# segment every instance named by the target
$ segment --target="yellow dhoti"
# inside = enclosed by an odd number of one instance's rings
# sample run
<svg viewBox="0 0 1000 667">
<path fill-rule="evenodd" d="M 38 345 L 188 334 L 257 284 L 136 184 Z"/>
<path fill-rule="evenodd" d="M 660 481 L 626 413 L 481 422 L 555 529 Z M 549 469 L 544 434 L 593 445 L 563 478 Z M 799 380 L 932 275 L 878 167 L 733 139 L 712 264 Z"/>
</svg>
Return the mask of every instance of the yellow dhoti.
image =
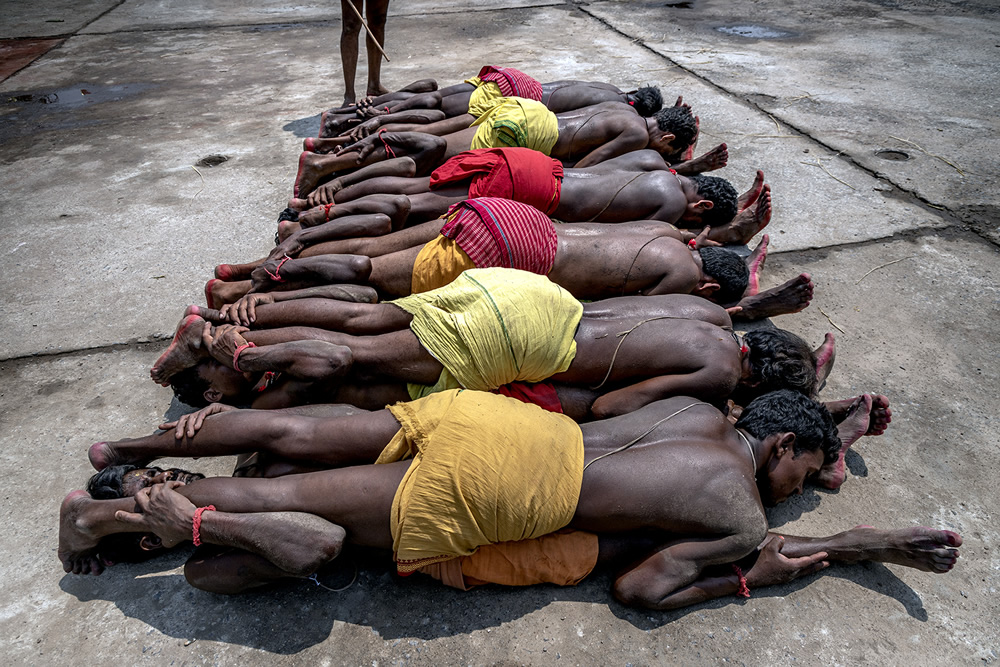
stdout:
<svg viewBox="0 0 1000 667">
<path fill-rule="evenodd" d="M 514 147 L 523 147 L 533 149 L 548 155 L 558 140 L 558 122 L 556 116 L 540 102 L 516 97 L 507 97 L 496 99 L 489 99 L 484 96 L 484 102 L 475 109 L 480 113 L 472 126 L 479 126 L 471 144 L 471 149 Z M 470 105 L 470 113 L 474 114 Z"/>
<path fill-rule="evenodd" d="M 570 418 L 519 401 L 489 393 L 454 390 L 388 408 L 402 426 L 376 463 L 387 463 L 413 456 L 413 461 L 396 491 L 390 517 L 394 554 L 399 572 L 407 573 L 431 564 L 472 554 L 482 545 L 538 538 L 566 526 L 572 518 L 578 501 L 583 475 L 583 442 L 581 430 Z"/>
<path fill-rule="evenodd" d="M 459 387 L 487 391 L 515 381 L 539 382 L 568 369 L 576 353 L 575 333 L 583 313 L 583 305 L 565 290 L 543 276 L 513 269 L 491 268 L 467 270 L 447 286 L 391 302 L 414 316 L 410 327 L 424 348 L 445 367 L 436 385 L 408 385 L 411 397 L 416 398 L 438 391 Z"/>
</svg>

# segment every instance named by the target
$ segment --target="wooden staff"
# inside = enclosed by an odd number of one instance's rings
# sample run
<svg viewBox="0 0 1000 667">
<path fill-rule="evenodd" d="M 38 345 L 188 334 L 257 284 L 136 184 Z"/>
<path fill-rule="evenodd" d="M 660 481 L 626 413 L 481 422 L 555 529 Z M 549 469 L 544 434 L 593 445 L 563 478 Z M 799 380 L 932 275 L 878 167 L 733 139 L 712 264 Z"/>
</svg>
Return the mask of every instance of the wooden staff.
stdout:
<svg viewBox="0 0 1000 667">
<path fill-rule="evenodd" d="M 373 34 L 366 21 L 354 4 L 352 0 L 341 0 L 350 6 L 360 20 L 369 37 L 375 44 L 381 54 L 387 62 L 391 62 L 389 58 Z"/>
</svg>

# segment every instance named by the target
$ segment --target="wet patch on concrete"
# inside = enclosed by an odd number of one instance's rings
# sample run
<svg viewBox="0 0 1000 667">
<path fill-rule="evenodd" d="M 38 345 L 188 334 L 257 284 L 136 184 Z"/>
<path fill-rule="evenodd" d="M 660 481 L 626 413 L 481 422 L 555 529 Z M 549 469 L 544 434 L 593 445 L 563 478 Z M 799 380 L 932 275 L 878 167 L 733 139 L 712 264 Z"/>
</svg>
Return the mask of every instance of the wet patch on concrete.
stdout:
<svg viewBox="0 0 1000 667">
<path fill-rule="evenodd" d="M 0 41 L 0 81 L 9 77 L 63 42 L 63 37 L 53 39 L 28 39 L 6 40 Z"/>
<path fill-rule="evenodd" d="M 89 105 L 119 101 L 140 94 L 156 87 L 154 84 L 137 83 L 108 85 L 80 83 L 49 91 L 35 91 L 13 92 L 6 94 L 4 103 L 20 104 L 36 102 L 51 105 L 51 109 L 57 111 L 74 109 Z"/>
<path fill-rule="evenodd" d="M 0 126 L 0 144 L 17 138 L 54 130 L 77 129 L 113 122 L 110 116 L 105 116 L 106 120 L 100 120 L 74 115 L 68 117 L 62 116 L 62 112 L 79 112 L 90 107 L 108 103 L 129 100 L 158 87 L 156 84 L 138 83 L 107 85 L 87 83 L 79 83 L 52 90 L 33 90 L 11 91 L 0 95 L 0 113 L 5 121 Z"/>
<path fill-rule="evenodd" d="M 739 24 L 741 25 L 721 26 L 716 28 L 717 31 L 729 35 L 754 39 L 785 39 L 798 37 L 798 34 L 789 31 L 767 26 L 751 24 Z"/>
</svg>

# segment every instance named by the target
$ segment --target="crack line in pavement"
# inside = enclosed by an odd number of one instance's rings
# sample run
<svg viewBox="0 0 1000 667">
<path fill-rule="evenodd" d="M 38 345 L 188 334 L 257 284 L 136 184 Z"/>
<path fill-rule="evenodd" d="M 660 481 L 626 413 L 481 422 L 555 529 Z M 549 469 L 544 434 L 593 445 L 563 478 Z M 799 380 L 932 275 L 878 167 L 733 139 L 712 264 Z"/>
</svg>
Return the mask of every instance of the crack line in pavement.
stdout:
<svg viewBox="0 0 1000 667">
<path fill-rule="evenodd" d="M 845 161 L 879 181 L 887 183 L 900 192 L 908 195 L 918 202 L 933 210 L 933 214 L 945 219 L 950 223 L 974 234 L 993 246 L 997 244 L 978 231 L 973 226 L 963 222 L 951 209 L 933 203 L 913 190 L 898 184 L 886 175 L 861 163 L 849 153 L 835 148 L 783 118 L 778 118 L 781 124 L 832 153 L 838 158 L 843 157 Z M 611 24 L 606 20 L 592 13 L 581 4 L 572 6 L 612 31 L 618 34 L 663 60 L 707 85 L 748 106 L 774 119 L 776 112 L 769 111 L 760 105 L 732 91 L 650 47 L 643 38 L 633 36 Z M 898 198 L 897 193 L 882 193 L 884 196 Z"/>
</svg>

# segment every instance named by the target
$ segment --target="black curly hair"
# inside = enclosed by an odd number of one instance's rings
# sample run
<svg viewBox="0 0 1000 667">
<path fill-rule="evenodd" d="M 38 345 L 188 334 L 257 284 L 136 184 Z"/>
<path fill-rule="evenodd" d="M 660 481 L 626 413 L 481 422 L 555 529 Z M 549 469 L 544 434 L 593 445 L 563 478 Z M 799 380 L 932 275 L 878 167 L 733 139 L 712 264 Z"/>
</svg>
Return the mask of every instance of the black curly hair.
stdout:
<svg viewBox="0 0 1000 667">
<path fill-rule="evenodd" d="M 817 389 L 816 366 L 816 358 L 808 343 L 800 337 L 790 332 L 777 328 L 750 331 L 744 335 L 744 341 L 749 347 L 749 358 L 751 369 L 750 381 L 758 383 L 755 388 L 755 393 L 761 394 L 781 389 L 788 389 L 796 391 L 806 396 L 813 396 Z"/>
<path fill-rule="evenodd" d="M 675 138 L 671 145 L 675 152 L 669 156 L 672 162 L 676 158 L 693 143 L 697 132 L 696 122 L 690 108 L 686 106 L 673 106 L 659 110 L 652 115 L 655 119 L 660 130 L 673 134 Z"/>
<path fill-rule="evenodd" d="M 718 177 L 699 175 L 687 177 L 694 182 L 699 196 L 713 202 L 713 208 L 702 212 L 701 223 L 710 226 L 722 225 L 728 223 L 736 216 L 738 196 L 736 189 L 726 180 Z"/>
<path fill-rule="evenodd" d="M 179 401 L 193 407 L 198 408 L 206 407 L 209 403 L 203 395 L 210 387 L 209 383 L 202 377 L 200 371 L 202 364 L 197 365 L 187 368 L 171 376 L 169 380 L 172 390 Z"/>
<path fill-rule="evenodd" d="M 715 279 L 721 287 L 711 296 L 712 300 L 720 304 L 729 304 L 738 301 L 746 290 L 749 279 L 749 271 L 743 259 L 733 251 L 715 247 L 706 247 L 699 250 L 702 261 L 702 268 L 703 274 Z"/>
<path fill-rule="evenodd" d="M 804 452 L 823 451 L 825 464 L 837 461 L 842 445 L 833 418 L 825 406 L 795 391 L 785 389 L 768 393 L 756 399 L 746 406 L 735 426 L 744 429 L 760 440 L 778 432 L 792 432 L 796 435 L 793 447 L 793 456 L 797 457 Z"/>
<path fill-rule="evenodd" d="M 658 87 L 644 86 L 629 95 L 633 102 L 632 107 L 643 117 L 650 117 L 662 109 L 663 103 L 662 95 Z"/>
</svg>

